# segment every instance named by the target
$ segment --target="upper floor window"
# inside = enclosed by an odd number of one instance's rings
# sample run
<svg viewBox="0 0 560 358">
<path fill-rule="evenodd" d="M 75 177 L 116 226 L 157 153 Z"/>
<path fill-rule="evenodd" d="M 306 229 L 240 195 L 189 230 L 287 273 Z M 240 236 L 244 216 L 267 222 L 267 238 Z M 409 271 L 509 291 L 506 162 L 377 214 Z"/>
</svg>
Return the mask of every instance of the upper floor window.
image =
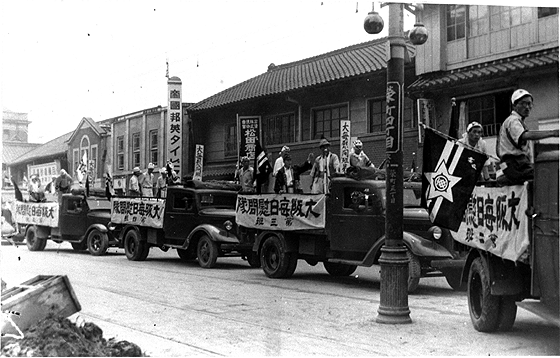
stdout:
<svg viewBox="0 0 560 358">
<path fill-rule="evenodd" d="M 489 6 L 490 12 L 490 31 L 497 31 L 505 29 L 522 24 L 531 22 L 532 13 L 532 9 L 528 7 L 519 7 L 497 6 Z"/>
<path fill-rule="evenodd" d="M 232 156 L 236 156 L 237 154 L 238 143 L 237 142 L 237 126 L 234 122 L 233 124 L 226 125 L 225 130 L 225 134 L 224 145 L 225 143 L 224 152 L 224 157 Z"/>
<path fill-rule="evenodd" d="M 368 130 L 372 133 L 385 131 L 386 113 L 386 103 L 385 98 L 381 99 L 370 100 L 368 103 Z M 417 111 L 414 100 L 408 98 L 404 98 L 403 125 L 403 129 L 415 128 L 417 120 Z"/>
<path fill-rule="evenodd" d="M 348 107 L 347 104 L 328 108 L 314 109 L 312 114 L 313 120 L 313 130 L 314 128 L 313 138 L 318 139 L 322 137 L 328 138 L 339 137 L 340 135 L 340 120 L 348 120 Z"/>
<path fill-rule="evenodd" d="M 266 145 L 283 144 L 292 143 L 297 141 L 298 129 L 294 113 L 289 113 L 285 114 L 281 114 L 264 117 L 262 121 L 263 129 L 263 140 Z"/>
<path fill-rule="evenodd" d="M 489 19 L 488 6 L 484 5 L 473 5 L 469 6 L 468 19 L 469 37 L 473 37 L 489 33 Z"/>
<path fill-rule="evenodd" d="M 558 14 L 558 7 L 539 7 L 538 10 L 538 18 L 541 18 L 549 16 L 556 14 Z"/>
<path fill-rule="evenodd" d="M 447 19 L 447 41 L 452 41 L 463 38 L 465 37 L 466 19 L 466 5 L 447 5 L 446 15 Z"/>
<path fill-rule="evenodd" d="M 132 166 L 135 167 L 139 167 L 140 165 L 140 133 L 138 132 L 132 134 Z"/>
<path fill-rule="evenodd" d="M 509 102 L 511 94 L 511 91 L 490 94 L 482 96 L 472 97 L 459 102 L 466 102 L 464 103 L 459 103 L 459 110 L 455 115 L 466 119 L 465 128 L 471 122 L 475 121 L 480 123 L 483 127 L 483 136 L 496 136 L 499 132 L 502 123 L 510 115 L 510 107 Z M 464 133 L 458 133 L 459 138 Z M 467 113 L 459 113 L 462 111 Z"/>
<path fill-rule="evenodd" d="M 120 136 L 118 137 L 117 138 L 117 142 L 116 146 L 117 150 L 117 168 L 120 170 L 124 170 L 124 136 Z"/>
<path fill-rule="evenodd" d="M 158 159 L 158 131 L 156 130 L 151 130 L 149 133 L 150 162 L 154 164 L 155 165 L 157 165 Z"/>
</svg>

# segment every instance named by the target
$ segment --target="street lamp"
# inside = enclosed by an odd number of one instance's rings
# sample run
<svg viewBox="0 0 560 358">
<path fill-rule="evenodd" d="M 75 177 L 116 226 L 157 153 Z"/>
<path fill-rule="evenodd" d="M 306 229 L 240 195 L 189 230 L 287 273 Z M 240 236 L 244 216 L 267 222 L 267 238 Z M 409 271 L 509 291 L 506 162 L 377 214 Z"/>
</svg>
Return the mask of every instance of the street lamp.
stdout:
<svg viewBox="0 0 560 358">
<path fill-rule="evenodd" d="M 403 122 L 402 118 L 404 94 L 404 59 L 407 51 L 403 28 L 403 7 L 414 13 L 421 9 L 421 5 L 413 5 L 398 3 L 388 3 L 389 9 L 389 22 L 388 37 L 390 48 L 390 55 L 387 64 L 386 123 L 386 151 L 387 155 L 386 172 L 386 220 L 385 224 L 386 234 L 385 243 L 381 250 L 381 255 L 379 261 L 381 268 L 380 303 L 376 322 L 381 323 L 398 324 L 411 323 L 410 312 L 408 305 L 408 265 L 409 261 L 406 248 L 403 243 L 403 155 L 402 151 L 403 143 L 402 132 Z M 376 11 L 371 11 L 364 22 L 364 27 L 368 33 L 379 33 L 383 28 L 383 21 Z M 417 23 L 414 28 L 409 34 L 410 41 L 416 45 L 424 44 L 427 39 L 427 31 L 421 23 Z"/>
</svg>

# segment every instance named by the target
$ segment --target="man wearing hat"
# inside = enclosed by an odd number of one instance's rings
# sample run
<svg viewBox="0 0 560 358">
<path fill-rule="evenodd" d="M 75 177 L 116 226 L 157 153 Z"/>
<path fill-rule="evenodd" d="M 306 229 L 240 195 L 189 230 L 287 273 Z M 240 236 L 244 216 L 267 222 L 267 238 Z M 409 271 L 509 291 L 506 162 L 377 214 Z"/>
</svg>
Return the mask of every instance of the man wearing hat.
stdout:
<svg viewBox="0 0 560 358">
<path fill-rule="evenodd" d="M 322 153 L 316 158 L 310 173 L 312 180 L 311 189 L 312 193 L 329 193 L 329 184 L 330 180 L 335 174 L 339 168 L 340 164 L 338 156 L 335 154 L 330 152 L 330 143 L 326 138 L 322 138 L 319 144 Z"/>
<path fill-rule="evenodd" d="M 309 153 L 307 160 L 303 164 L 292 166 L 292 160 L 290 154 L 286 154 L 284 157 L 284 165 L 277 173 L 274 188 L 274 193 L 303 193 L 299 185 L 300 175 L 306 171 L 312 168 L 314 157 L 314 153 Z"/>
<path fill-rule="evenodd" d="M 153 197 L 154 195 L 154 183 L 155 185 L 153 171 L 155 167 L 154 163 L 149 163 L 148 166 L 147 171 L 144 175 L 139 178 L 139 182 L 141 189 L 143 198 L 144 197 Z"/>
<path fill-rule="evenodd" d="M 156 185 L 156 197 L 159 198 L 166 198 L 167 186 L 167 169 L 164 167 L 159 169 L 160 176 L 157 178 Z"/>
<path fill-rule="evenodd" d="M 139 177 L 142 175 L 139 167 L 134 167 L 133 170 L 133 174 L 130 179 L 129 186 L 129 196 L 137 197 L 141 196 L 141 194 L 139 182 Z"/>
<path fill-rule="evenodd" d="M 497 179 L 500 184 L 507 185 L 522 184 L 524 181 L 533 179 L 534 174 L 532 160 L 532 155 L 528 140 L 537 140 L 559 136 L 559 130 L 529 130 L 524 121 L 529 114 L 533 107 L 533 96 L 527 91 L 523 89 L 519 89 L 513 92 L 511 99 L 513 110 L 509 117 L 504 121 L 500 129 L 496 144 L 496 152 L 501 161 Z"/>
<path fill-rule="evenodd" d="M 251 193 L 255 192 L 254 183 L 254 169 L 250 165 L 250 160 L 248 156 L 243 156 L 241 159 L 241 163 L 242 167 L 236 171 L 236 177 L 241 185 L 241 191 L 247 193 Z"/>
<path fill-rule="evenodd" d="M 467 132 L 463 134 L 462 138 L 458 140 L 458 143 L 476 150 L 483 153 L 488 154 L 487 147 L 485 142 L 482 138 L 483 129 L 481 124 L 475 121 L 468 124 L 467 128 Z M 485 163 L 481 174 L 485 181 L 491 180 L 488 171 L 488 167 L 490 164 L 489 158 Z"/>
<path fill-rule="evenodd" d="M 367 167 L 374 168 L 373 164 L 363 150 L 363 143 L 358 139 L 353 143 L 353 148 L 350 153 L 349 161 L 351 166 L 358 167 L 366 168 Z"/>
</svg>

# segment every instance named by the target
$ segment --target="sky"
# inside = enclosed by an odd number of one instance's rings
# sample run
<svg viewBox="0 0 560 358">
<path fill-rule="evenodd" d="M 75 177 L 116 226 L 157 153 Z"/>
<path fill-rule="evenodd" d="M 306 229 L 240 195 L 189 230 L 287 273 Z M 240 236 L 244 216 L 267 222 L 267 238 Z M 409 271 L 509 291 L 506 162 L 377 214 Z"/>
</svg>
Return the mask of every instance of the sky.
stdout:
<svg viewBox="0 0 560 358">
<path fill-rule="evenodd" d="M 219 92 L 265 72 L 271 63 L 279 65 L 310 57 L 387 35 L 388 8 L 369 1 L 333 0 L 113 0 L 1 0 L 0 5 L 0 18 L 2 53 L 0 57 L 0 103 L 4 110 L 28 113 L 30 142 L 43 143 L 74 130 L 84 116 L 98 121 L 160 105 L 167 106 L 167 62 L 170 76 L 180 77 L 183 85 L 182 102 L 198 102 Z M 363 28 L 363 20 L 372 9 L 372 4 L 385 21 L 385 28 L 380 35 L 368 35 Z M 405 10 L 404 30 L 412 29 L 415 21 L 414 16 Z"/>
</svg>

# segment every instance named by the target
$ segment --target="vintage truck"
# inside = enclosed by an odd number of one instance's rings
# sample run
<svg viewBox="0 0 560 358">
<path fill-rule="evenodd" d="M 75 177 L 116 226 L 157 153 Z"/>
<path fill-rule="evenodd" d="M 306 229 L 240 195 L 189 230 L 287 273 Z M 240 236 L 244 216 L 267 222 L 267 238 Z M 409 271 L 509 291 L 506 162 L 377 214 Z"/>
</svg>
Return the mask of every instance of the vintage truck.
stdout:
<svg viewBox="0 0 560 358">
<path fill-rule="evenodd" d="M 236 221 L 245 233 L 255 238 L 254 251 L 260 259 L 264 273 L 270 278 L 286 278 L 293 275 L 299 258 L 312 265 L 322 262 L 327 272 L 335 276 L 350 276 L 359 265 L 369 267 L 378 263 L 385 236 L 385 180 L 361 180 L 345 177 L 335 177 L 331 182 L 330 194 L 279 194 L 239 195 L 236 211 Z M 409 268 L 408 291 L 413 292 L 417 287 L 421 277 L 445 276 L 451 287 L 455 289 L 463 289 L 460 279 L 464 261 L 462 245 L 452 239 L 448 231 L 432 225 L 426 210 L 420 207 L 421 182 L 405 182 L 403 193 L 403 239 L 410 260 Z M 436 269 L 433 263 L 439 260 L 445 260 L 444 270 Z M 450 265 L 454 260 L 460 263 Z"/>
<path fill-rule="evenodd" d="M 260 261 L 252 254 L 252 242 L 247 235 L 239 236 L 235 222 L 235 208 L 239 186 L 230 183 L 190 180 L 184 185 L 168 186 L 166 199 L 113 197 L 111 203 L 111 228 L 115 236 L 124 242 L 125 253 L 129 260 L 142 261 L 146 259 L 151 247 L 157 247 L 166 252 L 169 248 L 176 249 L 179 257 L 184 260 L 198 259 L 199 265 L 204 268 L 211 268 L 215 266 L 219 256 L 240 256 L 248 261 L 251 266 L 259 267 Z"/>
<path fill-rule="evenodd" d="M 32 251 L 41 251 L 45 248 L 48 238 L 58 243 L 65 241 L 70 242 L 74 250 L 79 251 L 88 250 L 90 254 L 97 256 L 105 254 L 110 246 L 122 247 L 121 243 L 112 235 L 107 226 L 110 220 L 110 201 L 100 193 L 98 195 L 86 196 L 84 188 L 74 189 L 71 193 L 63 194 L 60 202 L 29 202 L 16 201 L 14 207 L 14 219 L 17 224 L 19 232 L 24 236 L 28 249 Z"/>
<path fill-rule="evenodd" d="M 471 320 L 475 330 L 483 332 L 506 331 L 512 328 L 515 320 L 518 306 L 526 309 L 560 326 L 559 283 L 559 183 L 558 178 L 559 168 L 558 145 L 552 148 L 542 145 L 536 147 L 535 168 L 534 180 L 523 185 L 498 187 L 476 186 L 473 192 L 462 223 L 457 232 L 451 232 L 455 240 L 470 247 L 462 274 L 462 282 L 468 286 L 468 303 Z"/>
</svg>

